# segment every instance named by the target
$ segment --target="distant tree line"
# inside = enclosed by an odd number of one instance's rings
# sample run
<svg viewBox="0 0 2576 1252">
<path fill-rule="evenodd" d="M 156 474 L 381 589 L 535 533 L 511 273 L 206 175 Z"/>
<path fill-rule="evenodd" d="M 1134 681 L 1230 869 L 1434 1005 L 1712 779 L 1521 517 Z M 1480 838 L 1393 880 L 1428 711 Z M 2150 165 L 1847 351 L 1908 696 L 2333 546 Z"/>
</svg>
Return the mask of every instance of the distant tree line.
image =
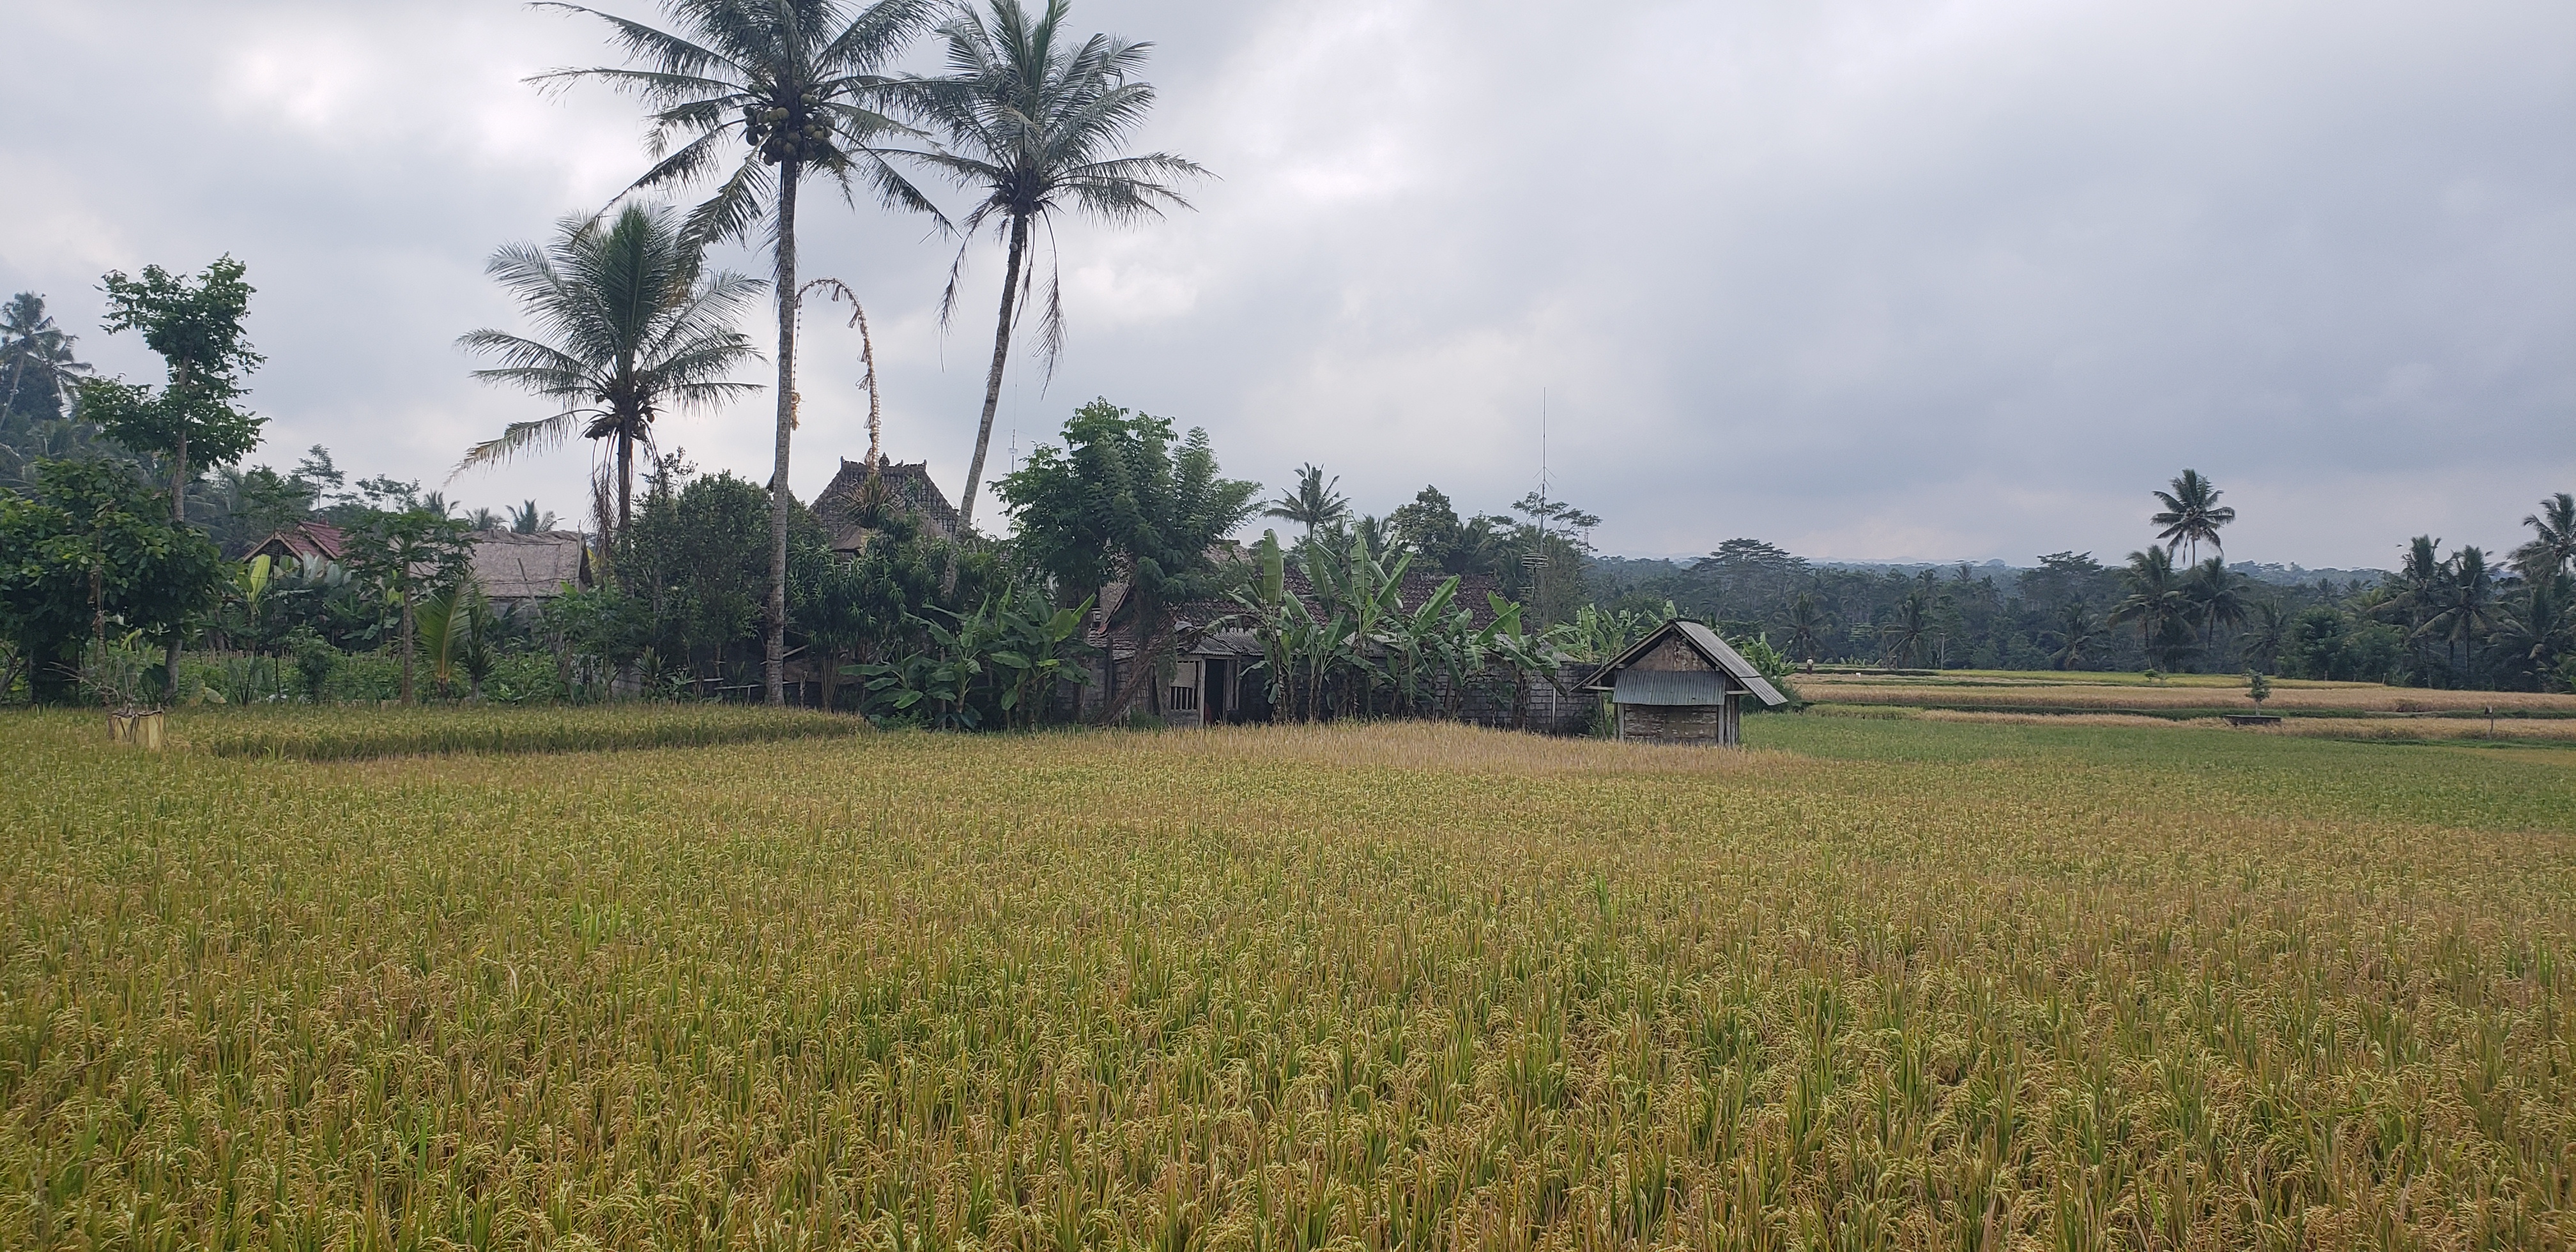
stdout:
<svg viewBox="0 0 2576 1252">
<path fill-rule="evenodd" d="M 2576 498 L 2559 492 L 2522 520 L 2533 536 L 2501 563 L 2474 545 L 2444 553 L 2437 538 L 2417 537 L 2399 569 L 2383 577 L 2281 581 L 2224 561 L 2219 531 L 2235 518 L 2205 477 L 2188 470 L 2158 497 L 2157 540 L 2113 567 L 2080 552 L 2054 552 L 2028 568 L 1869 568 L 1812 563 L 1766 541 L 1733 538 L 1691 563 L 1597 559 L 1587 567 L 1590 597 L 1605 608 L 1637 610 L 1669 602 L 1734 634 L 1765 636 L 1797 661 L 1912 668 L 2035 669 L 2258 673 L 2303 678 L 2510 690 L 2569 690 L 2576 679 Z"/>
</svg>

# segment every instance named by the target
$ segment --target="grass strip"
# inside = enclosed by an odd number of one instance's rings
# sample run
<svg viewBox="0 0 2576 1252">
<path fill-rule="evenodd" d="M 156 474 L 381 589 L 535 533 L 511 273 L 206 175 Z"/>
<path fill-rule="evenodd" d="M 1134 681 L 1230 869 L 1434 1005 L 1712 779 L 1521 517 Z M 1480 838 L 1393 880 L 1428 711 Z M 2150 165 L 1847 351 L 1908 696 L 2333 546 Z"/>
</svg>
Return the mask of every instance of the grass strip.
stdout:
<svg viewBox="0 0 2576 1252">
<path fill-rule="evenodd" d="M 709 746 L 848 736 L 864 728 L 858 720 L 810 711 L 691 705 L 602 708 L 430 709 L 393 716 L 378 710 L 303 712 L 291 719 L 260 711 L 208 711 L 182 720 L 176 728 L 179 742 L 195 751 L 222 757 L 342 761 L 463 753 L 511 755 Z"/>
</svg>

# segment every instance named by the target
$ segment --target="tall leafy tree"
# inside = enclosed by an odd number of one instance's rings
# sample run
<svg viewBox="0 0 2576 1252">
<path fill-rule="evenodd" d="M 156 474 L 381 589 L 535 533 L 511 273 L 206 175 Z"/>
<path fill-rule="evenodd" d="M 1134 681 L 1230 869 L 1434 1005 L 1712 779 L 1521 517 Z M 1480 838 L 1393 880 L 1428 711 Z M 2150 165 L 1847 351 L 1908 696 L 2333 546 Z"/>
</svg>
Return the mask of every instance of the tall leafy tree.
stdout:
<svg viewBox="0 0 2576 1252">
<path fill-rule="evenodd" d="M 110 625 L 151 638 L 169 638 L 217 603 L 226 577 L 220 555 L 206 537 L 165 517 L 163 503 L 121 463 L 93 460 L 48 460 L 38 467 L 35 488 L 26 494 L 0 493 L 0 634 L 30 661 L 30 689 L 41 702 L 61 699 L 79 675 L 82 643 L 104 635 Z"/>
<path fill-rule="evenodd" d="M 1320 468 L 1310 463 L 1298 467 L 1296 488 L 1265 504 L 1262 516 L 1279 518 L 1298 523 L 1310 537 L 1319 530 L 1346 521 L 1350 515 L 1349 501 L 1337 491 L 1338 476 L 1328 479 Z"/>
<path fill-rule="evenodd" d="M 233 464 L 256 447 L 266 420 L 240 407 L 243 376 L 264 359 L 250 347 L 243 324 L 252 292 L 242 263 L 224 255 L 193 280 L 149 265 L 138 278 L 111 271 L 102 282 L 109 301 L 104 324 L 109 333 L 135 331 L 166 363 L 167 379 L 159 390 L 118 380 L 86 379 L 79 388 L 84 416 L 98 425 L 105 437 L 138 455 L 158 458 L 168 469 L 171 519 L 185 525 L 187 488 L 196 469 Z M 175 692 L 183 631 L 174 629 L 165 634 L 167 680 Z"/>
<path fill-rule="evenodd" d="M 2511 560 L 2526 580 L 2537 580 L 2547 573 L 2576 569 L 2576 494 L 2560 492 L 2542 502 L 2539 511 L 2524 518 L 2523 524 L 2535 532 L 2534 538 L 2516 549 Z"/>
<path fill-rule="evenodd" d="M 1509 519 L 1481 514 L 1461 521 L 1449 497 L 1434 486 L 1425 486 L 1411 502 L 1391 511 L 1386 522 L 1391 541 L 1417 554 L 1423 567 L 1447 574 L 1497 574 L 1512 561 L 1503 533 L 1511 524 Z"/>
<path fill-rule="evenodd" d="M 2223 547 L 2219 530 L 2236 519 L 2235 509 L 2217 504 L 2221 493 L 2210 480 L 2189 468 L 2170 483 L 2171 490 L 2152 493 L 2166 507 L 2151 517 L 2151 523 L 2162 528 L 2157 537 L 2165 543 L 2169 551 L 2190 546 L 2190 564 L 2198 564 L 2197 545 L 2208 541 L 2214 548 Z"/>
<path fill-rule="evenodd" d="M 480 328 L 460 338 L 461 346 L 497 359 L 495 367 L 474 371 L 478 380 L 522 388 L 562 407 L 550 417 L 509 424 L 499 436 L 469 448 L 458 470 L 499 464 L 520 452 L 559 445 L 577 429 L 587 439 L 612 441 L 617 485 L 617 530 L 621 536 L 631 523 L 636 450 L 652 446 L 653 424 L 662 413 L 711 408 L 757 387 L 725 377 L 758 352 L 732 319 L 761 289 L 760 281 L 729 272 L 704 272 L 701 243 L 684 235 L 674 211 L 630 203 L 610 218 L 565 218 L 547 247 L 515 242 L 495 252 L 485 269 L 519 300 L 538 337 Z"/>
<path fill-rule="evenodd" d="M 650 152 L 657 160 L 629 190 L 681 185 L 715 177 L 717 190 L 689 213 L 689 233 L 704 240 L 765 240 L 771 248 L 777 323 L 775 449 L 771 493 L 771 566 L 764 625 L 764 678 L 768 703 L 783 705 L 791 435 L 796 424 L 795 333 L 798 295 L 798 192 L 807 178 L 827 178 L 851 200 L 864 188 L 889 207 L 936 214 L 936 208 L 888 163 L 879 145 L 904 129 L 882 109 L 888 63 L 937 16 L 932 0 L 881 0 L 859 7 L 836 0 L 665 0 L 669 31 L 574 4 L 550 3 L 546 6 L 601 17 L 635 65 L 549 72 L 536 80 L 552 86 L 595 79 L 638 96 L 651 110 Z"/>
<path fill-rule="evenodd" d="M 937 30 L 945 46 L 946 75 L 906 79 L 904 97 L 911 116 L 941 141 L 909 156 L 983 198 L 961 219 L 968 245 L 989 225 L 1005 247 L 1005 267 L 994 341 L 977 437 L 960 503 L 961 527 L 972 523 L 1014 328 L 1035 285 L 1031 254 L 1036 234 L 1061 208 L 1116 225 L 1160 217 L 1166 207 L 1189 207 L 1174 184 L 1206 172 L 1193 162 L 1162 151 L 1129 156 L 1123 149 L 1156 100 L 1153 86 L 1137 78 L 1153 45 L 1099 33 L 1077 43 L 1062 28 L 1070 0 L 1052 0 L 1034 16 L 1017 0 L 992 0 L 983 13 L 962 5 Z M 1039 328 L 1042 357 L 1050 371 L 1064 343 L 1060 285 L 1051 272 Z M 942 305 L 943 322 L 955 307 L 966 252 L 961 248 Z"/>
<path fill-rule="evenodd" d="M 1033 563 L 1057 579 L 1060 600 L 1091 592 L 1116 579 L 1129 583 L 1129 594 L 1116 612 L 1138 640 L 1135 669 L 1108 699 L 1105 717 L 1121 716 L 1137 695 L 1174 630 L 1172 611 L 1188 600 L 1217 597 L 1225 587 L 1210 550 L 1251 515 L 1258 483 L 1223 478 L 1204 430 L 1194 429 L 1176 440 L 1171 422 L 1094 400 L 1067 421 L 1062 448 L 1040 447 L 1021 468 L 996 484 L 1017 526 L 1018 543 Z"/>
<path fill-rule="evenodd" d="M 166 363 L 167 381 L 157 392 L 149 386 L 95 378 L 81 384 L 83 410 L 109 439 L 138 454 L 159 458 L 169 469 L 171 518 L 184 523 L 186 486 L 195 470 L 236 462 L 256 446 L 266 420 L 239 408 L 243 375 L 263 361 L 249 346 L 243 324 L 252 288 L 245 282 L 243 265 L 229 256 L 218 259 L 193 281 L 149 265 L 138 279 L 113 271 L 103 281 L 109 304 L 104 326 L 112 333 L 135 330 Z"/>
</svg>

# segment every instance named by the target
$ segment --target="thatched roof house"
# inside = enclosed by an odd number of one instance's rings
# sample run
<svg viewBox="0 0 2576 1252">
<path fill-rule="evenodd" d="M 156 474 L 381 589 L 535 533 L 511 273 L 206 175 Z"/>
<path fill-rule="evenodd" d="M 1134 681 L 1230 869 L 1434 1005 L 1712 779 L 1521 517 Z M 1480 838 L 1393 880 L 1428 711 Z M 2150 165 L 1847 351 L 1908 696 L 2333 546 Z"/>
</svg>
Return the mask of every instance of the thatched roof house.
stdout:
<svg viewBox="0 0 2576 1252">
<path fill-rule="evenodd" d="M 880 462 L 876 473 L 890 505 L 917 518 L 927 536 L 951 540 L 959 534 L 959 514 L 927 473 L 926 462 L 903 463 Z M 870 471 L 867 462 L 843 459 L 833 481 L 815 498 L 811 512 L 831 537 L 835 552 L 852 553 L 862 548 L 874 532 L 859 523 Z"/>
<path fill-rule="evenodd" d="M 580 533 L 557 531 L 530 533 L 496 530 L 477 532 L 472 536 L 471 575 L 486 597 L 497 606 L 534 603 L 551 599 L 570 589 L 594 586 L 595 570 L 588 538 Z"/>
<path fill-rule="evenodd" d="M 1670 620 L 1602 666 L 1585 690 L 1609 692 L 1617 715 L 1618 737 L 1643 741 L 1732 745 L 1740 743 L 1740 701 L 1748 693 L 1770 707 L 1784 706 L 1788 700 L 1748 662 L 1712 630 L 1696 621 Z"/>
</svg>

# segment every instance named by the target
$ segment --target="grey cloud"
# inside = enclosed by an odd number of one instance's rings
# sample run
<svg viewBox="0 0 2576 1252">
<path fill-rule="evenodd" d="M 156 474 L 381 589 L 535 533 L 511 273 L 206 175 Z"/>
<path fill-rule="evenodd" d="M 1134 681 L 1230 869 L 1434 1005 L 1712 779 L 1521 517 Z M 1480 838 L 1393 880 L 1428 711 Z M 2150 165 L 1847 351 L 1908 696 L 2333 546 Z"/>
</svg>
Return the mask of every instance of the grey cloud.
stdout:
<svg viewBox="0 0 2576 1252">
<path fill-rule="evenodd" d="M 1139 230 L 1060 229 L 1072 347 L 1051 382 L 1020 357 L 1002 420 L 1024 447 L 1093 393 L 1210 428 L 1231 470 L 1281 484 L 1300 460 L 1322 461 L 1376 511 L 1435 481 L 1467 505 L 1496 508 L 1535 482 L 1541 389 L 1554 419 L 1548 456 L 1561 492 L 1608 519 L 1595 538 L 1613 551 L 1690 552 L 1748 533 L 1830 557 L 2015 557 L 2072 545 L 2116 555 L 2144 539 L 2145 491 L 2188 463 L 2216 476 L 2244 513 L 2232 551 L 2310 565 L 2383 563 L 2417 530 L 2495 544 L 2543 491 L 2576 487 L 2576 157 L 2576 11 L 2552 3 L 2195 5 L 1314 3 L 1256 5 L 1086 0 L 1079 21 L 1157 42 L 1162 107 L 1145 140 L 1209 164 L 1197 211 Z M 98 270 L 237 253 L 251 264 L 278 460 L 321 440 L 354 466 L 438 479 L 467 441 L 526 411 L 523 400 L 471 386 L 453 335 L 511 315 L 478 272 L 490 248 L 605 200 L 641 160 L 629 107 L 599 92 L 543 100 L 516 80 L 535 69 L 605 56 L 592 27 L 502 4 L 151 4 L 16 5 L 0 27 L 24 33 L 0 106 L 52 121 L 0 139 L 14 191 L 0 202 L 0 287 L 47 290 L 69 322 L 93 319 Z M 859 286 L 880 332 L 894 449 L 956 482 L 969 449 L 998 264 L 978 246 L 960 321 L 943 337 L 933 311 L 954 243 L 871 210 L 821 215 L 808 266 Z M 808 415 L 794 482 L 809 493 L 862 444 L 854 342 L 830 312 L 807 317 Z M 766 477 L 762 405 L 665 432 L 703 465 Z M 459 482 L 468 499 L 577 498 L 580 454 Z M 132 344 L 83 341 L 113 368 L 146 368 Z"/>
</svg>

